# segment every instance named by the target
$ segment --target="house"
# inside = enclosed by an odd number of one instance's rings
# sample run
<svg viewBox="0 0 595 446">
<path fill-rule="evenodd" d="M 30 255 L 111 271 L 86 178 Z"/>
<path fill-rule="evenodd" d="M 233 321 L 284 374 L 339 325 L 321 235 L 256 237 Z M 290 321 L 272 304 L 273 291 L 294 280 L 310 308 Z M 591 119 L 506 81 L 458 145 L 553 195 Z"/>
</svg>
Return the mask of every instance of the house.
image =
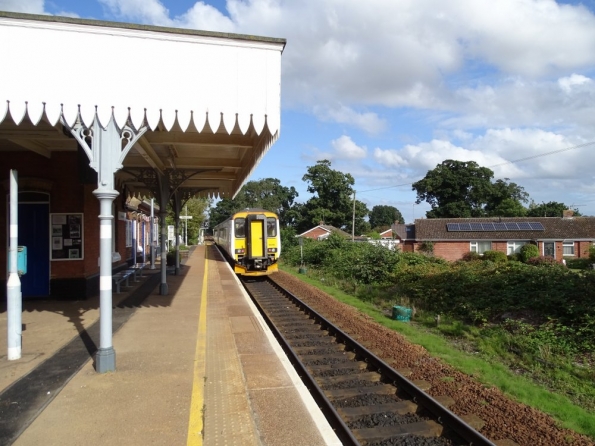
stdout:
<svg viewBox="0 0 595 446">
<path fill-rule="evenodd" d="M 315 240 L 323 240 L 329 237 L 332 233 L 336 233 L 346 238 L 351 238 L 352 235 L 335 227 L 331 225 L 325 225 L 324 222 L 320 222 L 320 224 L 308 230 L 303 233 L 296 236 L 296 237 L 300 237 L 309 238 Z"/>
<path fill-rule="evenodd" d="M 595 242 L 595 217 L 573 217 L 571 213 L 565 213 L 565 217 L 535 217 L 426 219 L 415 220 L 414 225 L 393 225 L 394 232 L 404 237 L 403 242 L 403 251 L 418 252 L 424 242 L 432 242 L 434 255 L 452 261 L 461 259 L 466 252 L 476 252 L 481 254 L 489 250 L 504 252 L 508 255 L 519 253 L 522 246 L 529 243 L 537 245 L 541 255 L 554 258 L 558 261 L 571 258 L 588 258 L 590 246 Z"/>
</svg>

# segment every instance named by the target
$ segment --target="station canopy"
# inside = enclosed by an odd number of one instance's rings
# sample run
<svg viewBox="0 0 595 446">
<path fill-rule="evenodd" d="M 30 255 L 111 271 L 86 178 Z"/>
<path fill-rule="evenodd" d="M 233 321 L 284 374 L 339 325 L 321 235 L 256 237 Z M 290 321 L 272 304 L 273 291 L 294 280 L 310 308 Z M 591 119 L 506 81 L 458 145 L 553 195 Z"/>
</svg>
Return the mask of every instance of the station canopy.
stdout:
<svg viewBox="0 0 595 446">
<path fill-rule="evenodd" d="M 280 128 L 281 55 L 285 45 L 285 39 L 270 38 L 59 17 L 0 12 L 0 58 L 4 67 L 0 72 L 0 157 L 7 159 L 11 152 L 28 151 L 49 159 L 56 151 L 78 151 L 78 145 L 69 130 L 78 123 L 90 127 L 96 118 L 104 128 L 112 119 L 120 130 L 126 126 L 137 130 L 145 126 L 147 130 L 127 155 L 115 177 L 141 194 L 150 176 L 147 171 L 175 174 L 182 179 L 180 186 L 198 196 L 231 197 L 237 193 L 265 153 L 278 137 Z"/>
</svg>

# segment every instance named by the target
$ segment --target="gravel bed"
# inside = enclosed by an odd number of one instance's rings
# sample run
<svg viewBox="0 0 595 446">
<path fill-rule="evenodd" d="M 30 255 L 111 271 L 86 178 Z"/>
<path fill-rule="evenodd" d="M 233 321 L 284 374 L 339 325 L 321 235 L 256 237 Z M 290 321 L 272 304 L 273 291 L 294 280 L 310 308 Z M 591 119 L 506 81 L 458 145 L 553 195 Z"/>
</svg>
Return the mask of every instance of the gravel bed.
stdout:
<svg viewBox="0 0 595 446">
<path fill-rule="evenodd" d="M 394 368 L 409 368 L 412 372 L 408 379 L 428 381 L 432 386 L 428 393 L 434 396 L 448 395 L 454 399 L 455 403 L 450 409 L 460 416 L 475 414 L 487 424 L 479 431 L 493 441 L 509 439 L 523 446 L 554 446 L 558 445 L 581 446 L 595 446 L 594 442 L 587 437 L 566 429 L 560 428 L 550 416 L 538 410 L 514 401 L 495 388 L 486 386 L 470 376 L 457 371 L 450 366 L 431 356 L 423 347 L 408 343 L 402 335 L 378 324 L 352 307 L 341 303 L 325 293 L 289 274 L 282 272 L 272 274 L 271 279 L 297 296 L 340 328 L 359 341 L 364 341 L 372 350 L 383 352 L 379 356 Z M 381 446 L 402 445 L 421 445 L 426 443 L 385 443 Z"/>
</svg>

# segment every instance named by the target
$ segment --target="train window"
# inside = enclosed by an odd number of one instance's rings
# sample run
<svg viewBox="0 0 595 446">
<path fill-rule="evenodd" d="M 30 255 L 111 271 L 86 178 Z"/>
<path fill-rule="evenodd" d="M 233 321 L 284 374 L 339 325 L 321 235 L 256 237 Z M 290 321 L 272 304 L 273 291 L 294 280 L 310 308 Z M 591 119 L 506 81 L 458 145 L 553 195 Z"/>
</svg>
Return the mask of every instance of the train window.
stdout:
<svg viewBox="0 0 595 446">
<path fill-rule="evenodd" d="M 277 233 L 276 219 L 272 217 L 267 217 L 267 236 L 270 237 L 276 237 Z"/>
<path fill-rule="evenodd" d="M 245 218 L 236 218 L 234 222 L 234 226 L 235 236 L 239 238 L 244 238 L 245 236 Z"/>
</svg>

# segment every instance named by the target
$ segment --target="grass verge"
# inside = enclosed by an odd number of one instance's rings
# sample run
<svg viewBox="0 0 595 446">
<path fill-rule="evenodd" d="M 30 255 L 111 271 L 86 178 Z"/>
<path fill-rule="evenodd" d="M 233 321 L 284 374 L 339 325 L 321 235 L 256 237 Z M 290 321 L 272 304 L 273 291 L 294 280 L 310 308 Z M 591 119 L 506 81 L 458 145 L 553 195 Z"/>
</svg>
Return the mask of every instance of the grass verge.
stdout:
<svg viewBox="0 0 595 446">
<path fill-rule="evenodd" d="M 369 316 L 376 322 L 405 336 L 409 342 L 422 346 L 431 354 L 464 373 L 471 375 L 484 385 L 496 387 L 515 400 L 549 414 L 563 427 L 588 436 L 595 439 L 595 415 L 572 403 L 566 396 L 547 390 L 527 378 L 517 375 L 504 364 L 493 358 L 487 358 L 463 351 L 447 338 L 440 334 L 434 332 L 427 327 L 414 323 L 405 323 L 393 320 L 371 303 L 361 301 L 357 298 L 306 274 L 299 274 L 296 268 L 281 265 L 280 269 L 317 288 L 332 296 L 339 301 L 349 305 Z"/>
</svg>

